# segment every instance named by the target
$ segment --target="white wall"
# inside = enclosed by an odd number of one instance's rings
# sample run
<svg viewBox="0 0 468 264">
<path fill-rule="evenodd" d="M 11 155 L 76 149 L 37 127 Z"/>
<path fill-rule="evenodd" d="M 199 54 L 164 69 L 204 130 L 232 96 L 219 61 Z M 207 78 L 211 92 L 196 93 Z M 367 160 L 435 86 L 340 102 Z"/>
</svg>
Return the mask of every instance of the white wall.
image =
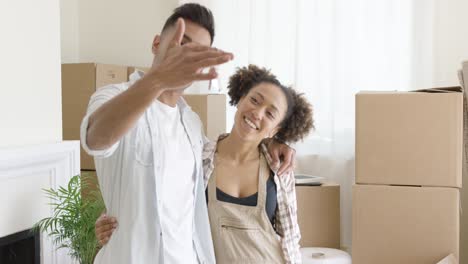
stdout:
<svg viewBox="0 0 468 264">
<path fill-rule="evenodd" d="M 88 0 L 61 0 L 62 26 L 63 37 L 61 42 L 64 47 L 62 54 L 62 62 L 95 62 L 124 65 L 150 66 L 152 61 L 151 45 L 154 36 L 160 32 L 165 21 L 172 11 L 178 4 L 178 0 L 146 0 L 124 1 L 102 0 L 98 1 Z"/>
<path fill-rule="evenodd" d="M 457 70 L 461 68 L 461 62 L 468 59 L 468 0 L 447 0 L 439 1 L 435 1 L 434 43 L 434 71 L 433 78 L 434 86 L 443 86 L 458 85 Z"/>
<path fill-rule="evenodd" d="M 79 43 L 78 10 L 78 0 L 60 0 L 60 15 L 61 37 L 61 63 L 72 63 L 79 62 Z"/>
<path fill-rule="evenodd" d="M 0 70 L 1 74 L 0 95 L 0 147 L 6 147 L 53 142 L 62 140 L 60 72 L 60 33 L 59 0 L 16 0 L 14 1 L 0 1 L 0 30 L 2 37 L 0 47 Z"/>
</svg>

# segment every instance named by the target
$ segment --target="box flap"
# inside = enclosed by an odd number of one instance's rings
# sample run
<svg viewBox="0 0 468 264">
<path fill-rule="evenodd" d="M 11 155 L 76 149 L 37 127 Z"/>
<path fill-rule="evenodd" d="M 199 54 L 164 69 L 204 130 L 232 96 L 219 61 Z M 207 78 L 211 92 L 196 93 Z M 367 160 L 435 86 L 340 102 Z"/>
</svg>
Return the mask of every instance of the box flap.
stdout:
<svg viewBox="0 0 468 264">
<path fill-rule="evenodd" d="M 463 88 L 460 86 L 455 86 L 451 87 L 441 87 L 435 88 L 421 89 L 409 91 L 412 92 L 418 92 L 437 93 L 444 93 L 459 92 L 463 92 Z"/>
<path fill-rule="evenodd" d="M 462 88 L 462 89 L 466 90 L 465 81 L 464 82 L 463 72 L 462 70 L 458 70 L 457 74 L 458 74 L 459 81 Z"/>
<path fill-rule="evenodd" d="M 359 94 L 378 94 L 399 93 L 415 92 L 436 93 L 454 93 L 463 92 L 463 87 L 459 86 L 453 86 L 451 87 L 441 87 L 431 88 L 421 89 L 406 91 L 393 90 L 381 91 L 372 91 L 364 90 L 357 93 Z"/>
<path fill-rule="evenodd" d="M 466 88 L 466 87 L 468 84 L 468 61 L 464 61 L 462 64 L 461 75 L 462 75 L 463 83 L 461 83 L 462 87 Z"/>
</svg>

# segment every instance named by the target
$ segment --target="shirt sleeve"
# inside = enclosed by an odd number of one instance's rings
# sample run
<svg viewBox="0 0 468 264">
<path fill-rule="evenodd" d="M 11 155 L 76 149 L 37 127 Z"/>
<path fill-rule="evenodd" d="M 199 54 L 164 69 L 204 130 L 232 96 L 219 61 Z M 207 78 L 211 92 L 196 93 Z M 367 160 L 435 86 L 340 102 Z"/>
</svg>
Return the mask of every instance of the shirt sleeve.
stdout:
<svg viewBox="0 0 468 264">
<path fill-rule="evenodd" d="M 205 135 L 203 129 L 202 130 L 203 144 L 204 145 L 209 144 L 211 142 L 209 138 Z"/>
<path fill-rule="evenodd" d="M 115 143 L 111 146 L 105 149 L 95 150 L 90 148 L 87 143 L 87 133 L 89 122 L 89 118 L 97 109 L 110 100 L 114 97 L 122 92 L 118 85 L 110 85 L 100 88 L 91 96 L 90 100 L 85 117 L 83 119 L 80 128 L 80 132 L 81 144 L 83 148 L 89 155 L 100 158 L 105 158 L 111 156 L 119 146 L 120 140 Z"/>
<path fill-rule="evenodd" d="M 278 206 L 276 224 L 277 222 L 277 229 L 281 236 L 281 245 L 286 263 L 302 263 L 299 241 L 301 237 L 297 217 L 297 201 L 296 196 L 294 174 L 292 173 L 276 178 L 280 185 L 280 190 L 278 190 Z"/>
<path fill-rule="evenodd" d="M 209 140 L 205 137 L 206 140 L 204 144 L 203 152 L 202 157 L 203 161 L 203 166 L 204 174 L 203 172 L 204 183 L 204 187 L 207 188 L 210 177 L 214 169 L 214 152 L 216 147 L 216 143 L 215 141 L 211 141 Z"/>
</svg>

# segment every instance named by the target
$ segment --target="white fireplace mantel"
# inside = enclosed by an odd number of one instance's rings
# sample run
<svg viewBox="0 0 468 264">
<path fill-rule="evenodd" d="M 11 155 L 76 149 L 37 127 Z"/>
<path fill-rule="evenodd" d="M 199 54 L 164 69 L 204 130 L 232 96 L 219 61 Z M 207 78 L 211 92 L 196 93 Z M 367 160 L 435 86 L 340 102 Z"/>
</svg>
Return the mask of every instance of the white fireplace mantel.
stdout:
<svg viewBox="0 0 468 264">
<path fill-rule="evenodd" d="M 71 177 L 80 173 L 80 148 L 79 141 L 64 141 L 62 142 L 14 148 L 8 148 L 0 149 L 0 238 L 18 232 L 30 229 L 39 220 L 52 214 L 52 209 L 42 189 L 55 188 L 59 186 L 66 186 Z M 41 263 L 52 264 L 64 264 L 73 263 L 65 250 L 56 251 L 47 235 L 41 234 Z"/>
</svg>

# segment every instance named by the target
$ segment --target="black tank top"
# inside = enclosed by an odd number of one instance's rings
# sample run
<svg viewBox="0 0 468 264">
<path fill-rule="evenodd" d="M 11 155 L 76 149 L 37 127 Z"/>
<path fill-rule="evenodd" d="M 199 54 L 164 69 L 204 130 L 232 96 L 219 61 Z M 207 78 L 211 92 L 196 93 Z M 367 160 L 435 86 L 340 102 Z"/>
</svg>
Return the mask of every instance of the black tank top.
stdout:
<svg viewBox="0 0 468 264">
<path fill-rule="evenodd" d="M 277 188 L 273 178 L 274 176 L 273 171 L 267 181 L 266 188 L 267 188 L 266 203 L 265 210 L 270 221 L 274 226 L 274 221 L 276 212 L 277 204 Z M 247 206 L 257 206 L 258 192 L 250 196 L 241 198 L 235 197 L 225 193 L 217 187 L 216 192 L 217 200 L 221 201 L 236 204 Z M 208 193 L 206 190 L 206 200 L 208 203 Z"/>
</svg>

